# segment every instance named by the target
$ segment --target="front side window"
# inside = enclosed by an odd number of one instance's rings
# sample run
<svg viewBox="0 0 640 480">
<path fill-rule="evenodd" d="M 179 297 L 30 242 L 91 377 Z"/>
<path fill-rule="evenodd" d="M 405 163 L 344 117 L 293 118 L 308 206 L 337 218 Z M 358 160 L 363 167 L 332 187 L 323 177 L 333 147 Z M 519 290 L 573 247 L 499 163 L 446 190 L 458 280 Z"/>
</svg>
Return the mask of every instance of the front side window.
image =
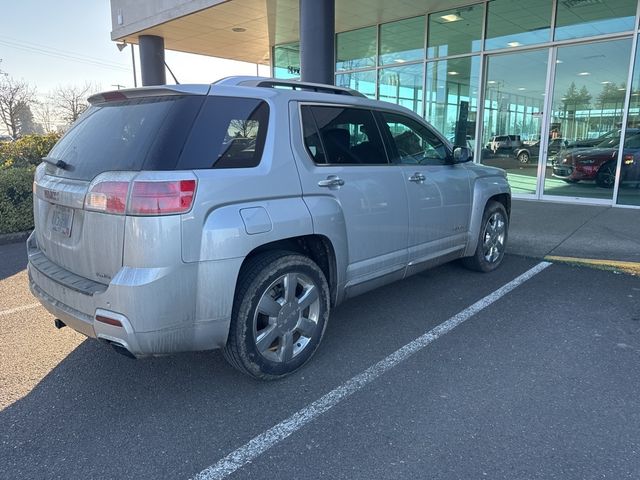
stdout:
<svg viewBox="0 0 640 480">
<path fill-rule="evenodd" d="M 390 135 L 390 139 L 392 147 L 390 154 L 392 162 L 403 164 L 442 165 L 446 164 L 449 156 L 448 147 L 434 132 L 424 125 L 406 116 L 382 111 L 382 117 Z"/>
<path fill-rule="evenodd" d="M 302 106 L 302 112 L 305 146 L 316 164 L 378 165 L 388 163 L 380 133 L 371 110 L 345 107 L 315 106 Z"/>
</svg>

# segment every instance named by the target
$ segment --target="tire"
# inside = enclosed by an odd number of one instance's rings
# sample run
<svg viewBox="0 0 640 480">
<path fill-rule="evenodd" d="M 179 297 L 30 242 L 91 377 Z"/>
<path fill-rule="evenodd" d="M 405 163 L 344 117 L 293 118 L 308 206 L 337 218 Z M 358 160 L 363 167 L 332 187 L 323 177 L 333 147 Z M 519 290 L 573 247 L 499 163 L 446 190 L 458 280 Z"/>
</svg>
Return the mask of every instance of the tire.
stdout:
<svg viewBox="0 0 640 480">
<path fill-rule="evenodd" d="M 468 268 L 476 271 L 485 272 L 490 272 L 499 267 L 503 260 L 507 241 L 509 220 L 505 208 L 501 203 L 494 201 L 489 201 L 486 206 L 483 215 L 478 242 L 474 255 L 462 259 L 463 265 Z"/>
<path fill-rule="evenodd" d="M 241 271 L 235 295 L 228 339 L 223 352 L 226 360 L 238 370 L 257 379 L 272 380 L 289 375 L 301 367 L 312 357 L 320 343 L 325 331 L 330 311 L 330 297 L 328 283 L 321 269 L 307 257 L 292 252 L 276 251 L 261 254 L 248 261 Z"/>
<path fill-rule="evenodd" d="M 579 182 L 579 180 L 569 179 L 561 179 L 565 182 L 569 184 L 575 184 Z"/>
<path fill-rule="evenodd" d="M 616 167 L 613 163 L 609 162 L 601 166 L 601 167 L 598 171 L 596 178 L 596 183 L 599 187 L 606 188 L 613 188 L 615 181 Z"/>
<path fill-rule="evenodd" d="M 529 154 L 530 153 L 526 151 L 522 151 L 522 152 L 518 154 L 517 159 L 521 164 L 525 164 L 529 163 L 530 158 Z"/>
</svg>

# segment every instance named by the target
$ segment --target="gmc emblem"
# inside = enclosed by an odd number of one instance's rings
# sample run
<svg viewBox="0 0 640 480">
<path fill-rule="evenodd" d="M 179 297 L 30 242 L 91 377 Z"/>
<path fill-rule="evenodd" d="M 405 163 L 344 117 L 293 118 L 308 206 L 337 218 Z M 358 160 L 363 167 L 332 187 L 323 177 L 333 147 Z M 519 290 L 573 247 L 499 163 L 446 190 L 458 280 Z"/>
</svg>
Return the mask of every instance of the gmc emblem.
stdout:
<svg viewBox="0 0 640 480">
<path fill-rule="evenodd" d="M 45 199 L 53 201 L 58 201 L 60 196 L 59 192 L 57 191 L 48 190 L 44 189 L 44 195 Z"/>
</svg>

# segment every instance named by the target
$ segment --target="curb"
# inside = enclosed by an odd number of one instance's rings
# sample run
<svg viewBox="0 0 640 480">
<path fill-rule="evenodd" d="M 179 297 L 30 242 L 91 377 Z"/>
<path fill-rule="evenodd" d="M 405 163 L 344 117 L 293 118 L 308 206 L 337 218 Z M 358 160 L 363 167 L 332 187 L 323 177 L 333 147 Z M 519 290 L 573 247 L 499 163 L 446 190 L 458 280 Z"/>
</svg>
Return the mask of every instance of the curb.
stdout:
<svg viewBox="0 0 640 480">
<path fill-rule="evenodd" d="M 612 271 L 619 271 L 634 275 L 640 276 L 640 262 L 632 262 L 611 260 L 593 259 L 571 257 L 555 256 L 545 256 L 544 260 L 552 262 L 557 262 L 583 266 Z"/>
<path fill-rule="evenodd" d="M 31 233 L 33 231 L 31 230 L 27 231 L 19 232 L 14 233 L 0 234 L 0 245 L 4 245 L 14 243 L 25 242 Z"/>
</svg>

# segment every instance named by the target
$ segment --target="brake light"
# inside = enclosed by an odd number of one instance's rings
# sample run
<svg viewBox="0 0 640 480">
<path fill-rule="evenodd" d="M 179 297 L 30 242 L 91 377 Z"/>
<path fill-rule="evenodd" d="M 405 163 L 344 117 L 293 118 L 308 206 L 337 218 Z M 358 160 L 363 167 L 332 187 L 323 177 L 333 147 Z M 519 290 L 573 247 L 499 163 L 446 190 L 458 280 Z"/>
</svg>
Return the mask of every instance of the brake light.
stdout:
<svg viewBox="0 0 640 480">
<path fill-rule="evenodd" d="M 134 181 L 132 189 L 132 193 L 128 210 L 128 213 L 134 215 L 159 215 L 175 213 L 181 213 L 190 210 L 195 192 L 196 184 L 196 180 L 182 180 L 178 181 Z"/>
<path fill-rule="evenodd" d="M 634 158 L 633 154 L 625 154 L 623 158 L 623 163 L 626 165 L 630 165 L 634 164 Z"/>
<path fill-rule="evenodd" d="M 129 182 L 115 181 L 106 181 L 95 184 L 90 190 L 85 199 L 85 209 L 115 214 L 124 214 L 126 210 L 127 197 L 129 186 Z"/>
<path fill-rule="evenodd" d="M 97 182 L 91 187 L 85 198 L 85 209 L 104 213 L 138 215 L 164 215 L 182 213 L 189 211 L 192 205 L 196 189 L 196 179 L 163 181 L 119 181 L 106 179 Z"/>
</svg>

